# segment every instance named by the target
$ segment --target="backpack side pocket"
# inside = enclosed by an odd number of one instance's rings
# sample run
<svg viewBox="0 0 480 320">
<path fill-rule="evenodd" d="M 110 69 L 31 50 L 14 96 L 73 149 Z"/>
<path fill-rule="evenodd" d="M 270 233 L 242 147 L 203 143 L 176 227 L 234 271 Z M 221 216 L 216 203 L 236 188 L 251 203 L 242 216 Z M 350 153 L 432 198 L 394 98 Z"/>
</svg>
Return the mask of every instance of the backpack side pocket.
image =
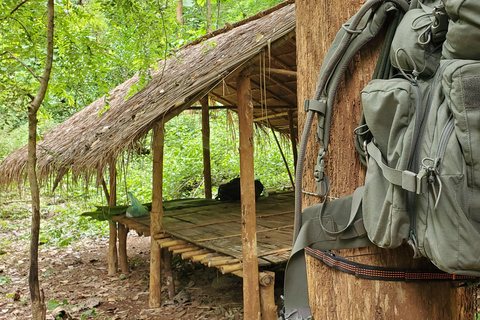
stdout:
<svg viewBox="0 0 480 320">
<path fill-rule="evenodd" d="M 409 81 L 402 79 L 392 79 L 390 80 L 375 80 L 369 83 L 362 92 L 361 96 L 366 122 L 373 136 L 372 147 L 378 148 L 381 154 L 378 160 L 388 167 L 400 170 L 406 170 L 409 162 L 409 156 L 412 152 L 413 145 L 412 141 L 414 132 L 415 112 L 419 97 L 417 90 Z M 407 192 L 399 185 L 393 184 L 385 178 L 382 168 L 382 164 L 370 156 L 367 170 L 363 202 L 364 222 L 370 240 L 379 247 L 392 248 L 399 246 L 408 239 L 410 227 L 410 217 L 407 210 Z"/>
<path fill-rule="evenodd" d="M 478 94 L 478 89 L 472 88 L 473 85 L 480 86 L 480 62 L 456 60 L 443 62 L 448 64 L 442 75 L 441 94 L 432 117 L 426 130 L 433 133 L 430 140 L 424 140 L 424 149 L 430 149 L 423 155 L 431 162 L 430 166 L 434 173 L 430 179 L 428 192 L 422 195 L 418 207 L 418 225 L 422 226 L 424 233 L 424 239 L 419 249 L 439 268 L 447 272 L 464 275 L 480 276 L 480 213 L 480 150 L 477 146 L 480 141 L 480 103 L 473 98 Z"/>
</svg>

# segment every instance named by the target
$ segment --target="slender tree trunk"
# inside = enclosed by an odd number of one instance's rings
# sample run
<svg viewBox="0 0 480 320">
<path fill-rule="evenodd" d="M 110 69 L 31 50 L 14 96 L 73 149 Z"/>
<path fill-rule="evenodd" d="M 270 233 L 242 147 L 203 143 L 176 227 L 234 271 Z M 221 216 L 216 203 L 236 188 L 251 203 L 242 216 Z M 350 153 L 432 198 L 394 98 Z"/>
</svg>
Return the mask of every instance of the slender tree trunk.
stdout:
<svg viewBox="0 0 480 320">
<path fill-rule="evenodd" d="M 183 11 L 183 0 L 178 0 L 176 4 L 176 18 L 179 23 L 184 24 Z"/>
<path fill-rule="evenodd" d="M 330 268 L 323 263 L 307 255 L 307 268 L 311 309 L 314 319 L 473 319 L 473 289 L 453 289 L 450 283 L 440 283 L 428 282 L 417 284 L 359 279 L 352 275 Z M 369 82 L 374 69 L 381 41 L 374 41 L 356 55 L 345 73 L 345 79 L 340 85 L 333 114 L 331 137 L 327 158 L 326 171 L 332 182 L 331 195 L 339 198 L 352 193 L 356 187 L 363 184 L 365 172 L 358 160 L 353 143 L 353 130 L 357 126 L 362 110 L 359 97 L 361 89 Z M 322 0 L 302 0 L 296 2 L 297 24 L 298 87 L 299 106 L 304 104 L 300 101 L 313 96 L 321 64 L 335 35 L 349 17 L 353 15 L 365 1 L 348 0 L 341 2 Z M 425 269 L 432 265 L 425 259 L 413 259 L 411 250 L 407 247 L 389 250 L 372 247 L 353 250 L 342 250 L 338 253 L 360 263 L 381 266 Z M 314 138 L 315 129 L 311 129 L 312 134 L 307 149 L 303 189 L 314 192 L 316 188 L 313 175 L 318 146 Z M 303 200 L 303 207 L 321 202 L 318 198 L 306 195 Z M 303 108 L 299 108 L 299 129 L 303 130 L 305 115 Z"/>
<path fill-rule="evenodd" d="M 28 145 L 28 156 L 27 171 L 29 180 L 31 196 L 32 212 L 31 237 L 30 248 L 29 289 L 30 287 L 31 307 L 32 315 L 34 320 L 43 320 L 46 316 L 46 310 L 43 292 L 40 288 L 38 273 L 38 252 L 40 224 L 40 196 L 39 187 L 36 174 L 36 148 L 37 126 L 37 112 L 42 103 L 48 88 L 48 84 L 52 67 L 53 57 L 54 8 L 54 0 L 48 0 L 47 7 L 47 54 L 44 72 L 43 76 L 40 81 L 40 86 L 37 94 L 28 109 L 29 128 Z"/>
<path fill-rule="evenodd" d="M 205 2 L 206 8 L 206 21 L 207 19 L 206 32 L 208 33 L 212 31 L 212 25 L 211 20 L 212 22 L 211 7 L 211 0 L 206 0 L 206 4 Z"/>
</svg>

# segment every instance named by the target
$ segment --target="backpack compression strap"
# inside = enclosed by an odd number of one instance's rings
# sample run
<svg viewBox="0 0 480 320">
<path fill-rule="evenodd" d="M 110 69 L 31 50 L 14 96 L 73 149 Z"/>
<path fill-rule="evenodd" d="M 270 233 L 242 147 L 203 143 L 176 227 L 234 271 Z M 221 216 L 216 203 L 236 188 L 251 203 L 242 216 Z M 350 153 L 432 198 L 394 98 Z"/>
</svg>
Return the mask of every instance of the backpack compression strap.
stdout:
<svg viewBox="0 0 480 320">
<path fill-rule="evenodd" d="M 363 279 L 390 281 L 404 281 L 408 282 L 427 281 L 456 281 L 466 283 L 478 283 L 480 278 L 472 276 L 458 275 L 448 273 L 440 271 L 430 271 L 409 269 L 393 268 L 374 266 L 357 263 L 330 252 L 306 247 L 305 252 L 314 257 L 322 261 L 329 266 Z"/>
<path fill-rule="evenodd" d="M 318 117 L 318 127 L 316 136 L 320 147 L 314 174 L 317 184 L 317 193 L 321 196 L 326 196 L 329 189 L 329 181 L 324 172 L 324 161 L 330 137 L 330 125 L 333 109 L 333 103 L 338 85 L 348 64 L 361 47 L 377 35 L 386 20 L 388 12 L 397 10 L 398 7 L 404 11 L 409 10 L 409 4 L 404 0 L 369 0 L 362 7 L 342 28 L 337 34 L 326 56 L 319 75 L 316 91 L 312 100 L 306 100 L 305 105 L 307 116 L 299 148 L 299 154 L 296 172 L 296 183 L 299 187 L 295 189 L 295 208 L 294 241 L 297 237 L 301 225 L 302 197 L 302 178 L 306 147 L 315 113 Z"/>
</svg>

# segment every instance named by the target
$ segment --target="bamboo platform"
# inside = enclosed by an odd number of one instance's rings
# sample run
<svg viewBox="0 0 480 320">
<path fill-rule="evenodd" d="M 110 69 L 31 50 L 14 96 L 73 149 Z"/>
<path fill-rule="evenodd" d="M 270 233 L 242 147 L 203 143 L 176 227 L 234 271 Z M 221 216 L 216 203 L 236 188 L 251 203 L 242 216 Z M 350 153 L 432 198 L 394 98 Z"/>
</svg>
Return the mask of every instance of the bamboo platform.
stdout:
<svg viewBox="0 0 480 320">
<path fill-rule="evenodd" d="M 163 229 L 164 233 L 155 235 L 155 238 L 162 248 L 166 248 L 174 253 L 182 254 L 182 258 L 202 262 L 207 265 L 217 267 L 224 273 L 233 273 L 241 277 L 242 262 L 241 215 L 240 201 L 234 202 L 223 202 L 214 200 L 192 199 L 191 200 L 171 201 L 164 203 Z M 264 267 L 283 262 L 287 260 L 291 251 L 294 215 L 294 192 L 284 192 L 282 193 L 274 193 L 267 197 L 260 197 L 256 203 L 257 244 L 258 262 L 259 266 Z M 137 232 L 141 235 L 150 236 L 150 216 L 135 218 L 129 218 L 124 215 L 115 216 L 114 220 Z"/>
</svg>

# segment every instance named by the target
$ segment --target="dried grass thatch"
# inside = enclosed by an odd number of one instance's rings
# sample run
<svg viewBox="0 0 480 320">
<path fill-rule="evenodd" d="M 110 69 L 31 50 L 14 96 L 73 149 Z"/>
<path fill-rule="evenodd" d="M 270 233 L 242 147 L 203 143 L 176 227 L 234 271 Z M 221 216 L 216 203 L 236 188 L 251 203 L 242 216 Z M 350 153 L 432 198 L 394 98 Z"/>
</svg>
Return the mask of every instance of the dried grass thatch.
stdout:
<svg viewBox="0 0 480 320">
<path fill-rule="evenodd" d="M 130 98 L 126 99 L 130 87 L 138 81 L 138 74 L 110 91 L 109 110 L 98 114 L 105 106 L 104 98 L 100 98 L 67 120 L 44 134 L 44 139 L 38 143 L 37 162 L 39 179 L 44 180 L 53 175 L 57 175 L 57 180 L 70 170 L 75 177 L 84 174 L 102 172 L 109 161 L 116 159 L 128 148 L 149 132 L 158 120 L 166 121 L 188 107 L 234 73 L 239 71 L 242 65 L 283 37 L 295 31 L 295 14 L 294 1 L 287 1 L 244 21 L 217 31 L 183 47 L 171 58 L 166 61 L 159 61 L 159 71 L 152 71 L 152 77 L 148 85 Z M 6 157 L 0 165 L 0 184 L 6 186 L 13 182 L 21 183 L 25 172 L 27 157 L 27 147 L 25 146 Z"/>
</svg>

